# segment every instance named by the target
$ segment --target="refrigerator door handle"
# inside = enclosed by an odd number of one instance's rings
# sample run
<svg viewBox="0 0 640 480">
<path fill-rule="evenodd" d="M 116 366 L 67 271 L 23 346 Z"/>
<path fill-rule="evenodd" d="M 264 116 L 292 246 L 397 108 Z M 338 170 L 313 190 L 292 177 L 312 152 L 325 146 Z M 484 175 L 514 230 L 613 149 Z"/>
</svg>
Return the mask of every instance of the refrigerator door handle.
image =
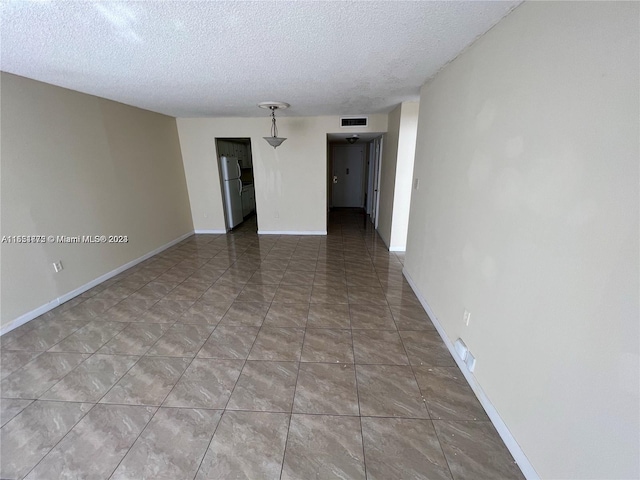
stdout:
<svg viewBox="0 0 640 480">
<path fill-rule="evenodd" d="M 237 167 L 238 173 L 238 177 L 239 179 L 242 175 L 241 169 L 239 161 L 237 161 L 236 165 Z"/>
<path fill-rule="evenodd" d="M 242 191 L 243 187 L 242 181 L 239 177 L 238 179 L 239 185 L 239 194 L 242 195 Z"/>
</svg>

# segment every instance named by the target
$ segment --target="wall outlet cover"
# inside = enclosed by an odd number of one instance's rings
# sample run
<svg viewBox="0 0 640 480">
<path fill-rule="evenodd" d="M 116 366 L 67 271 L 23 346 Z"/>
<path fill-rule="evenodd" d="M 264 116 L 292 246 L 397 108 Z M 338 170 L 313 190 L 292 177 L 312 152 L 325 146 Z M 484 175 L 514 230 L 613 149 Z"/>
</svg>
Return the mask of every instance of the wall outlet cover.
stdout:
<svg viewBox="0 0 640 480">
<path fill-rule="evenodd" d="M 455 350 L 459 357 L 460 357 L 464 362 L 466 358 L 468 353 L 468 349 L 464 342 L 463 342 L 461 338 L 459 338 L 455 341 L 454 346 Z"/>
<path fill-rule="evenodd" d="M 468 351 L 465 361 L 465 363 L 469 371 L 469 372 L 473 372 L 475 368 L 476 362 L 476 360 L 474 356 L 469 352 Z"/>
</svg>

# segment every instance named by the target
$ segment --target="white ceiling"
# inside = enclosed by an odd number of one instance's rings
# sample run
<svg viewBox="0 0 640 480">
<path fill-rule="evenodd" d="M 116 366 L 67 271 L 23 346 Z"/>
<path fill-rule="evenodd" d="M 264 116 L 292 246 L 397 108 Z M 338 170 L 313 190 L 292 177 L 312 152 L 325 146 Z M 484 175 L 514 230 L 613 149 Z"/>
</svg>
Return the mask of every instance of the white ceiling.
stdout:
<svg viewBox="0 0 640 480">
<path fill-rule="evenodd" d="M 520 1 L 477 1 L 455 2 L 414 1 L 147 1 L 102 2 L 2 0 L 1 5 L 1 70 L 178 117 L 213 116 L 262 116 L 255 104 L 265 100 L 285 101 L 293 105 L 284 115 L 321 115 L 385 113 L 402 101 L 418 99 L 420 85 L 517 5 Z"/>
</svg>

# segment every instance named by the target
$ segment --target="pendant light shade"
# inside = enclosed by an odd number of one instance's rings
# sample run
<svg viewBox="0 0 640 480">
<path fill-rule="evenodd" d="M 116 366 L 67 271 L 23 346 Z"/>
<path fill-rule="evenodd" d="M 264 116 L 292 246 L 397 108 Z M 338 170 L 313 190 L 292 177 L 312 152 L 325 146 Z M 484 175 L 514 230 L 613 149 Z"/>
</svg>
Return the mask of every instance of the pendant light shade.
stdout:
<svg viewBox="0 0 640 480">
<path fill-rule="evenodd" d="M 261 108 L 270 109 L 271 111 L 272 124 L 271 127 L 271 137 L 263 137 L 274 149 L 281 145 L 287 138 L 282 137 L 278 137 L 277 124 L 276 126 L 275 110 L 280 109 L 288 108 L 289 104 L 281 102 L 263 102 L 257 105 Z"/>
<path fill-rule="evenodd" d="M 270 145 L 274 147 L 274 149 L 281 145 L 286 139 L 286 138 L 281 137 L 274 136 L 270 137 L 263 137 Z"/>
</svg>

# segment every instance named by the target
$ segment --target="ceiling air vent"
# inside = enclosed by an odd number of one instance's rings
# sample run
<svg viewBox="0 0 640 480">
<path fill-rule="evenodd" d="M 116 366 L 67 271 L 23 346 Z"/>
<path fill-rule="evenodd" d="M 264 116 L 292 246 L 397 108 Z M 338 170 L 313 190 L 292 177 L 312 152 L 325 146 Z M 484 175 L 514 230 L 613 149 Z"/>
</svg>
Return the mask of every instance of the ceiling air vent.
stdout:
<svg viewBox="0 0 640 480">
<path fill-rule="evenodd" d="M 341 117 L 340 122 L 341 120 L 341 127 L 368 127 L 368 117 Z"/>
</svg>

